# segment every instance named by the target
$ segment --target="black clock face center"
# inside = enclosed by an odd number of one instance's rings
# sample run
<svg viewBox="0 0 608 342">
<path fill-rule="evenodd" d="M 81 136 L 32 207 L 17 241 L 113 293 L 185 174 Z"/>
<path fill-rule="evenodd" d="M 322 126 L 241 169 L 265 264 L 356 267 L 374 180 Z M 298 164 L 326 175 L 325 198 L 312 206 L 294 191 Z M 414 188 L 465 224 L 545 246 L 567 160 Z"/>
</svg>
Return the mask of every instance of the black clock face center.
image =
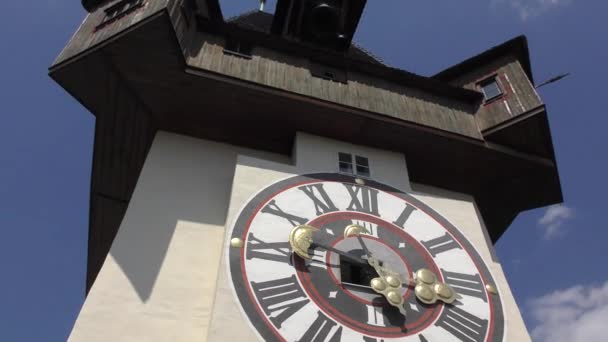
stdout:
<svg viewBox="0 0 608 342">
<path fill-rule="evenodd" d="M 372 279 L 379 277 L 378 274 L 372 266 L 368 265 L 363 265 L 352 262 L 351 260 L 340 256 L 339 260 L 340 270 L 340 276 L 342 284 L 362 287 L 371 289 L 370 286 Z M 348 253 L 362 257 L 365 255 L 362 250 L 352 250 Z"/>
</svg>

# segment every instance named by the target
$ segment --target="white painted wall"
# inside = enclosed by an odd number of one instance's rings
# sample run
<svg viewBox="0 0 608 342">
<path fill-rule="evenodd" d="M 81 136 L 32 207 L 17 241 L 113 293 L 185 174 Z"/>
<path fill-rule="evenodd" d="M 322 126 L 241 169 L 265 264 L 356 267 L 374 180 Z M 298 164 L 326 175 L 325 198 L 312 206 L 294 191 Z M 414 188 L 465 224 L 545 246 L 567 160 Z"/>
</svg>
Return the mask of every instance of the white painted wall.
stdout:
<svg viewBox="0 0 608 342">
<path fill-rule="evenodd" d="M 158 132 L 146 161 L 124 219 L 106 260 L 88 296 L 70 336 L 69 341 L 205 341 L 215 292 L 215 287 L 223 244 L 225 221 L 237 155 L 248 154 L 289 163 L 289 158 L 167 133 Z"/>
<path fill-rule="evenodd" d="M 297 134 L 294 149 L 294 160 L 299 174 L 321 172 L 338 172 L 338 153 L 342 152 L 369 158 L 371 177 L 375 180 L 390 185 L 403 191 L 411 190 L 404 154 L 393 152 L 362 146 L 355 145 L 343 142 L 320 137 L 300 132 Z"/>
<path fill-rule="evenodd" d="M 226 237 L 235 217 L 250 198 L 263 188 L 281 179 L 297 174 L 317 172 L 337 172 L 338 151 L 369 157 L 372 177 L 376 180 L 406 191 L 413 191 L 408 178 L 405 159 L 402 154 L 353 145 L 301 133 L 297 135 L 294 147 L 294 164 L 289 158 L 213 142 L 160 132 L 155 139 L 125 217 L 110 252 L 80 314 L 70 337 L 70 341 L 257 341 L 255 332 L 244 324 L 245 317 L 239 308 L 230 285 L 224 260 Z M 529 341 L 528 336 L 499 264 L 493 260 L 493 247 L 489 243 L 475 205 L 471 197 L 415 184 L 413 194 L 455 224 L 477 247 L 481 255 L 490 267 L 501 291 L 507 314 L 507 341 Z"/>
</svg>

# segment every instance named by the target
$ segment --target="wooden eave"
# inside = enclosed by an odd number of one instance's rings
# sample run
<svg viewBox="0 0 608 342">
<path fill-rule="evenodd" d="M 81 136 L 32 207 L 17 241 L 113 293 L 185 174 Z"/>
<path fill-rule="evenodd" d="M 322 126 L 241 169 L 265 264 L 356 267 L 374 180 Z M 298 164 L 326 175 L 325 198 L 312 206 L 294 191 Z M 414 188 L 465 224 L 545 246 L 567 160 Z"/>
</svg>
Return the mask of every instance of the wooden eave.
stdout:
<svg viewBox="0 0 608 342">
<path fill-rule="evenodd" d="M 478 69 L 483 66 L 488 64 L 495 60 L 505 56 L 512 55 L 518 60 L 532 84 L 534 83 L 528 46 L 526 37 L 521 35 L 488 50 L 482 53 L 450 67 L 432 76 L 433 79 L 439 80 L 444 82 L 448 82 L 462 75 Z"/>
<path fill-rule="evenodd" d="M 516 150 L 554 160 L 555 157 L 546 108 L 544 104 L 523 114 L 517 116 L 481 132 L 485 140 L 507 146 Z"/>
<path fill-rule="evenodd" d="M 475 196 L 492 240 L 496 241 L 520 211 L 562 202 L 562 193 L 554 158 L 541 157 L 505 146 L 359 109 L 321 100 L 187 66 L 168 11 L 162 10 L 110 39 L 50 69 L 50 76 L 92 113 L 98 116 L 110 111 L 108 97 L 112 93 L 101 88 L 99 82 L 111 71 L 119 74 L 122 81 L 134 95 L 133 99 L 147 108 L 156 127 L 160 130 L 290 155 L 296 132 L 301 131 L 352 143 L 401 152 L 407 157 L 411 181 L 438 187 Z M 350 68 L 362 68 L 382 78 L 396 78 L 402 81 L 468 100 L 477 97 L 476 93 L 443 85 L 440 81 L 422 79 L 416 75 L 347 60 L 343 62 Z M 276 42 L 272 36 L 251 35 L 272 47 L 275 43 L 298 54 L 302 50 L 294 45 Z M 95 230 L 107 228 L 91 225 L 89 244 L 94 244 Z M 329 56 L 326 60 L 336 62 L 339 56 Z M 220 28 L 226 33 L 233 29 L 227 25 Z M 321 54 L 310 56 L 322 58 Z"/>
<path fill-rule="evenodd" d="M 449 83 L 422 76 L 403 70 L 380 64 L 370 63 L 351 58 L 346 54 L 298 41 L 289 40 L 279 35 L 245 29 L 229 22 L 211 22 L 204 20 L 198 20 L 197 25 L 203 31 L 223 36 L 229 36 L 246 40 L 255 45 L 289 54 L 307 58 L 326 65 L 362 73 L 398 84 L 422 90 L 432 94 L 476 105 L 481 103 L 483 96 L 480 92 L 450 85 Z"/>
</svg>

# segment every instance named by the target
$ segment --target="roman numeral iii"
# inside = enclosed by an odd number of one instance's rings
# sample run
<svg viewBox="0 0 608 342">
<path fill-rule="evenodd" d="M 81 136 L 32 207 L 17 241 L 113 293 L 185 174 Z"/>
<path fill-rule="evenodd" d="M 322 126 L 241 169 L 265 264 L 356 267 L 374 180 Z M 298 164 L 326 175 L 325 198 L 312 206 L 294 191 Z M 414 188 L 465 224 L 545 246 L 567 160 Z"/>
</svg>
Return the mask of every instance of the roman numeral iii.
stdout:
<svg viewBox="0 0 608 342">
<path fill-rule="evenodd" d="M 479 298 L 485 302 L 487 302 L 486 290 L 479 274 L 473 275 L 459 273 L 446 271 L 441 268 L 441 271 L 447 284 L 454 288 L 455 291 L 460 294 L 465 295 L 471 296 Z"/>
<path fill-rule="evenodd" d="M 446 232 L 443 236 L 427 241 L 423 241 L 421 242 L 431 254 L 434 258 L 438 254 L 454 249 L 461 249 L 460 245 L 453 239 L 451 235 Z"/>
</svg>

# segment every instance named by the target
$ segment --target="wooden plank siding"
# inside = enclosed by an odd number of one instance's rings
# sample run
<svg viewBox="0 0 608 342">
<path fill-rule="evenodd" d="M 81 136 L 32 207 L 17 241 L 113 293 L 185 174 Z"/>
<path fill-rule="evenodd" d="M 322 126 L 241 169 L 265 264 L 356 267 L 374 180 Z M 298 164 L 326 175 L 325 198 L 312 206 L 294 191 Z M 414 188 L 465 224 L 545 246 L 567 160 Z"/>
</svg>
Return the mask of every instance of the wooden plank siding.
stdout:
<svg viewBox="0 0 608 342">
<path fill-rule="evenodd" d="M 87 292 L 93 282 L 93 276 L 97 274 L 103 263 L 117 232 L 138 179 L 156 130 L 152 118 L 146 109 L 133 94 L 116 71 L 107 72 L 107 78 L 103 80 L 105 91 L 98 94 L 107 104 L 97 115 L 93 156 L 91 194 L 90 233 L 89 239 Z"/>
<path fill-rule="evenodd" d="M 532 85 L 520 63 L 515 56 L 509 55 L 496 60 L 489 64 L 476 70 L 458 77 L 450 83 L 457 86 L 461 86 L 473 90 L 479 90 L 477 84 L 484 79 L 493 75 L 497 76 L 498 82 L 504 94 L 502 98 L 492 101 L 487 104 L 482 104 L 476 114 L 480 130 L 483 131 L 493 127 L 513 118 L 526 113 L 544 104 L 543 103 Z"/>
<path fill-rule="evenodd" d="M 51 76 L 68 90 L 81 103 L 96 116 L 91 185 L 89 228 L 87 287 L 88 292 L 109 251 L 126 210 L 157 128 L 157 123 L 148 109 L 104 53 L 98 53 L 71 63 L 71 70 L 63 69 L 52 72 Z"/>
<path fill-rule="evenodd" d="M 207 33 L 197 32 L 192 39 L 190 51 L 185 62 L 192 68 L 201 69 L 314 98 L 389 116 L 414 123 L 436 128 L 473 138 L 482 139 L 474 117 L 475 109 L 473 105 L 452 100 L 441 99 L 428 93 L 356 72 L 349 72 L 347 84 L 318 78 L 311 75 L 309 60 L 288 55 L 260 47 L 254 47 L 251 60 L 223 53 L 225 39 Z"/>
</svg>

